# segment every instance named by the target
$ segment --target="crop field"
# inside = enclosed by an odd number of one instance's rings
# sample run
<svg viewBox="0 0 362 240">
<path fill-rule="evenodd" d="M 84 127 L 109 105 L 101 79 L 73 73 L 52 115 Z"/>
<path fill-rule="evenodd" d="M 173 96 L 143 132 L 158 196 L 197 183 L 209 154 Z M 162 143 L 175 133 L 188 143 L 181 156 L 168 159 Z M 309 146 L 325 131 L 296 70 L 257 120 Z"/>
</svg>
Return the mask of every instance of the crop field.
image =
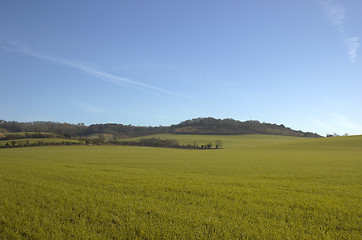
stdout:
<svg viewBox="0 0 362 240">
<path fill-rule="evenodd" d="M 222 140 L 224 149 L 198 150 L 118 146 L 58 146 L 23 148 L 0 149 L 0 239 L 362 239 L 362 136 L 340 137 L 314 139 L 261 135 L 224 136 L 162 135 L 155 137 L 179 139 L 180 143 L 200 144 Z"/>
</svg>

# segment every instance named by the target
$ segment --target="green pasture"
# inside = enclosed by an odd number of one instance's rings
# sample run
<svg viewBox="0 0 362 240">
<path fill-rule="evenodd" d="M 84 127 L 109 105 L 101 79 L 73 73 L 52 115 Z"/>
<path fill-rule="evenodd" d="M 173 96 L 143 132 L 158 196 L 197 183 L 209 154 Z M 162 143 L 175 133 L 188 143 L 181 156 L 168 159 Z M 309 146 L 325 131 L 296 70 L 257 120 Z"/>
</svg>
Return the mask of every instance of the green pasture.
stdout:
<svg viewBox="0 0 362 240">
<path fill-rule="evenodd" d="M 0 239 L 361 239 L 362 229 L 362 136 L 311 139 L 262 135 L 225 136 L 156 135 L 161 138 L 177 139 L 184 144 L 195 142 L 199 144 L 219 140 L 223 141 L 224 149 L 214 150 L 195 150 L 118 146 L 62 146 L 0 149 Z"/>
</svg>

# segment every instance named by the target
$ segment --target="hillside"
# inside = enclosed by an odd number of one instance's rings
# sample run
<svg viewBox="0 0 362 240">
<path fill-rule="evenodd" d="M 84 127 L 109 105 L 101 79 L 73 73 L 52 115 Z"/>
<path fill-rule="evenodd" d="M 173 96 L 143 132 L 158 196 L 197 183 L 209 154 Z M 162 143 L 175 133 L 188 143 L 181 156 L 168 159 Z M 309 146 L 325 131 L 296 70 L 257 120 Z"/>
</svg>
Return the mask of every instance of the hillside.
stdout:
<svg viewBox="0 0 362 240">
<path fill-rule="evenodd" d="M 111 134 L 118 138 L 145 136 L 156 134 L 164 134 L 168 133 L 177 134 L 217 135 L 233 135 L 256 134 L 263 134 L 289 136 L 304 137 L 321 137 L 317 134 L 308 132 L 297 131 L 282 125 L 267 123 L 261 123 L 258 121 L 247 121 L 243 122 L 232 119 L 217 119 L 209 117 L 210 118 L 197 118 L 185 121 L 178 124 L 169 126 L 151 127 L 126 125 L 113 123 L 101 124 L 95 124 L 88 126 L 81 123 L 77 124 L 50 122 L 41 121 L 33 122 L 0 121 L 0 128 L 8 132 L 44 132 L 53 133 L 58 135 L 62 135 L 66 137 L 75 136 L 89 136 L 95 134 Z"/>
<path fill-rule="evenodd" d="M 230 135 L 253 134 L 257 134 L 280 135 L 286 136 L 309 137 L 321 137 L 317 134 L 293 130 L 293 129 L 281 125 L 266 123 L 261 123 L 258 121 L 247 121 L 243 122 L 232 119 L 225 119 L 203 118 L 198 118 L 190 120 L 184 121 L 177 125 L 171 126 L 171 133 L 182 134 L 221 135 Z"/>
</svg>

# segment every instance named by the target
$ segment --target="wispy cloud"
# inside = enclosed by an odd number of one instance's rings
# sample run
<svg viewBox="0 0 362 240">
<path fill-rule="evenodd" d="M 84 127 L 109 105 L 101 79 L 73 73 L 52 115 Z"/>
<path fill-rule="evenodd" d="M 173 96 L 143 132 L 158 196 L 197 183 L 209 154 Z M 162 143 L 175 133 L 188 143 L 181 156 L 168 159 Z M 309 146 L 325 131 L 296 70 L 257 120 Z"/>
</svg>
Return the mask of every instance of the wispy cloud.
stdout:
<svg viewBox="0 0 362 240">
<path fill-rule="evenodd" d="M 346 11 L 345 7 L 341 5 L 331 1 L 325 1 L 321 2 L 323 8 L 325 12 L 326 16 L 332 25 L 336 27 L 340 33 L 344 35 L 345 33 L 344 21 L 345 17 Z"/>
<path fill-rule="evenodd" d="M 358 48 L 360 47 L 359 38 L 357 37 L 347 37 L 345 26 L 346 8 L 342 5 L 335 2 L 331 0 L 326 0 L 321 2 L 321 4 L 325 13 L 325 14 L 331 25 L 335 27 L 345 40 L 347 48 L 347 53 L 349 57 L 351 63 L 355 63 L 356 59 L 358 55 Z"/>
<path fill-rule="evenodd" d="M 355 63 L 357 57 L 357 53 L 360 46 L 359 38 L 357 37 L 352 37 L 345 39 L 347 45 L 348 53 L 350 60 L 353 63 Z"/>
<path fill-rule="evenodd" d="M 82 71 L 92 76 L 107 82 L 117 85 L 124 86 L 125 84 L 130 86 L 137 87 L 144 90 L 149 90 L 153 91 L 172 95 L 185 98 L 194 99 L 190 96 L 160 88 L 140 82 L 136 81 L 126 78 L 118 76 L 105 72 L 96 70 L 90 67 L 83 65 L 67 60 L 40 53 L 29 48 L 19 46 L 18 44 L 12 44 L 12 47 L 4 46 L 0 47 L 9 51 L 18 53 L 40 59 L 62 65 L 74 68 Z"/>
</svg>

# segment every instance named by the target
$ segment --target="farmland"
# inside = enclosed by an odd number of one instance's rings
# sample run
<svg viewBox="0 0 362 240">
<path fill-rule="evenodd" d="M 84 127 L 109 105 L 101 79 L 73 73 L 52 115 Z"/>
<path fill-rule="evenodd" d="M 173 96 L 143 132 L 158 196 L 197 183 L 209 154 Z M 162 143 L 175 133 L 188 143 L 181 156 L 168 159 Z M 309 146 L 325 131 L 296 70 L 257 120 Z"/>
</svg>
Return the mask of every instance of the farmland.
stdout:
<svg viewBox="0 0 362 240">
<path fill-rule="evenodd" d="M 293 137 L 262 135 L 222 136 L 209 136 L 160 134 L 154 137 L 177 140 L 183 144 L 206 144 L 220 139 L 225 149 L 204 151 L 177 149 L 118 146 L 64 146 L 0 149 L 0 239 L 244 239 L 358 239 L 362 232 L 361 220 L 362 178 L 362 136 L 310 139 Z"/>
</svg>

